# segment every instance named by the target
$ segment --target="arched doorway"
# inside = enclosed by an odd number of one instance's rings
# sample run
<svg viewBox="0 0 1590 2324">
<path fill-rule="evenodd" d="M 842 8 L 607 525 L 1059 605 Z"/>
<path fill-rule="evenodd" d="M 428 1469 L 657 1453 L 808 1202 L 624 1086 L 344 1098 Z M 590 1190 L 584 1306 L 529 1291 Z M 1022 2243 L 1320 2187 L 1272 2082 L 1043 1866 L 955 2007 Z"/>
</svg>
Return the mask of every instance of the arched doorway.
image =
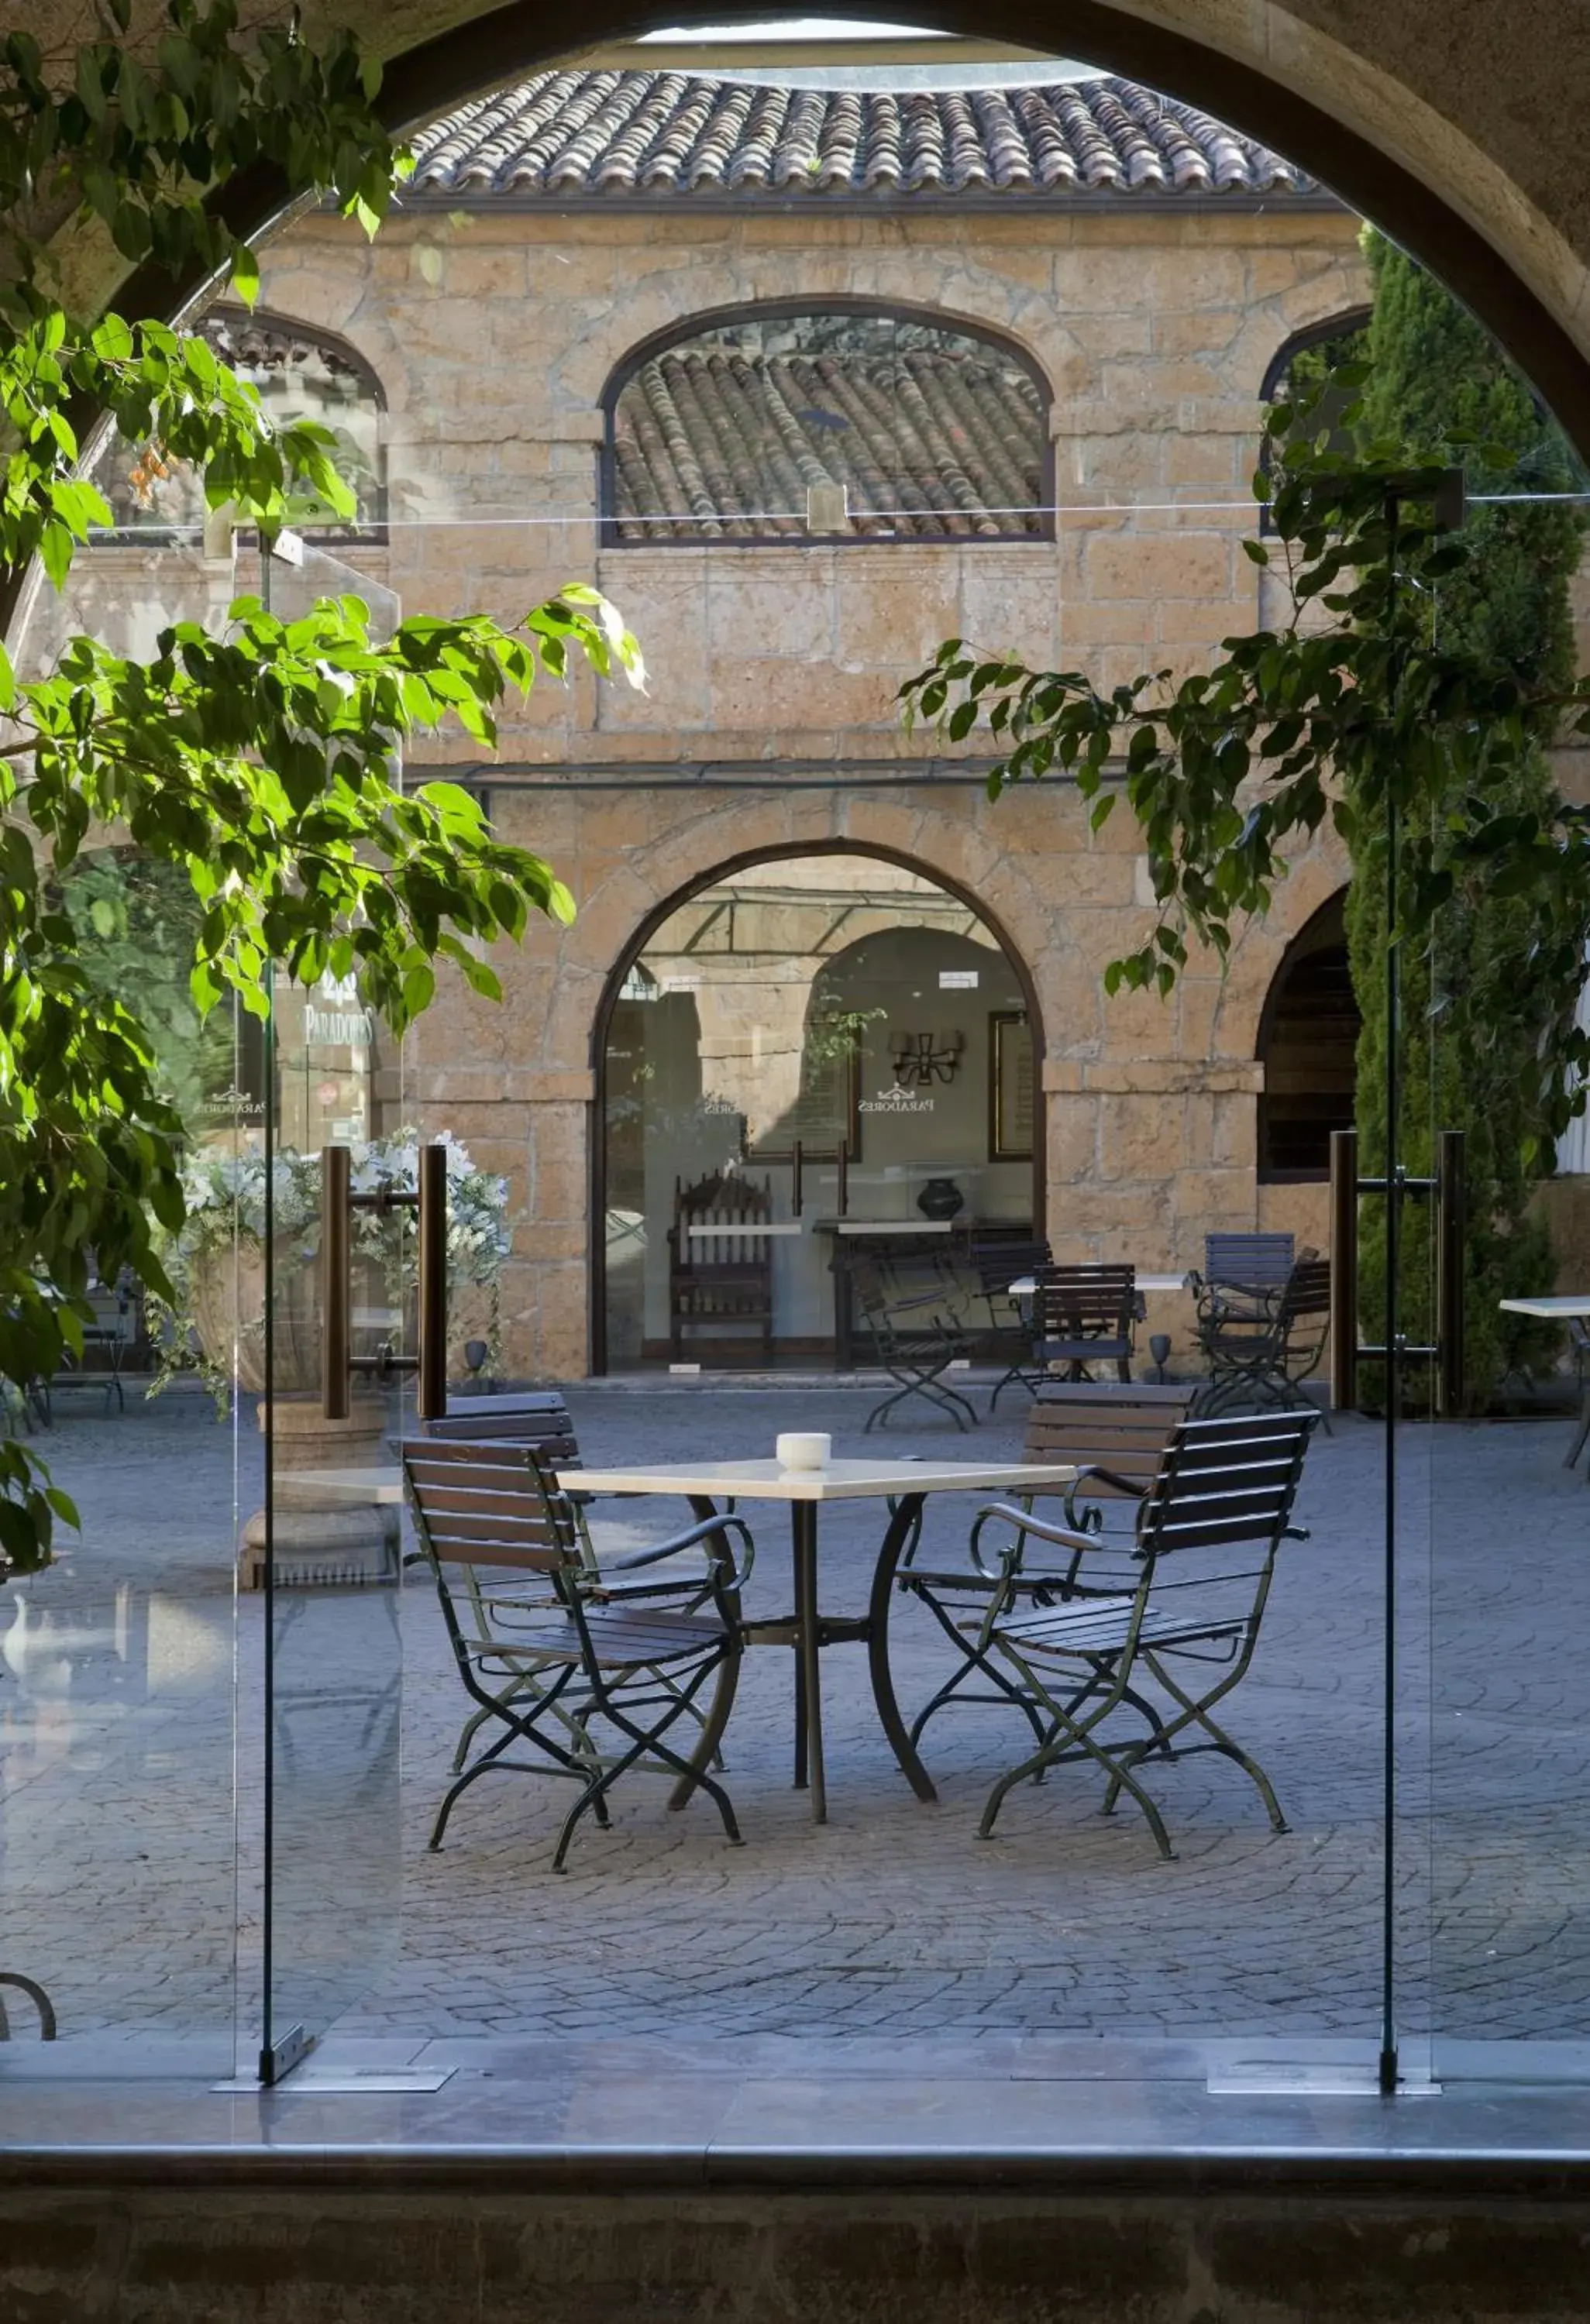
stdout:
<svg viewBox="0 0 1590 2324">
<path fill-rule="evenodd" d="M 597 1026 L 593 1350 L 598 1371 L 672 1363 L 735 1368 L 824 1366 L 850 1360 L 845 1262 L 856 1249 L 881 1252 L 897 1272 L 926 1278 L 975 1326 L 967 1258 L 973 1239 L 1028 1238 L 1040 1213 L 1040 1029 L 1029 976 L 995 923 L 973 898 L 902 859 L 839 845 L 725 865 L 667 902 L 639 932 L 610 978 Z"/>
<path fill-rule="evenodd" d="M 1354 1126 L 1357 1044 L 1362 1020 L 1351 978 L 1344 917 L 1346 891 L 1344 888 L 1326 900 L 1290 943 L 1272 980 L 1262 1016 L 1255 1053 L 1265 1072 L 1258 1118 L 1258 1174 L 1261 1184 L 1324 1183 L 1329 1176 L 1330 1133 Z"/>
</svg>

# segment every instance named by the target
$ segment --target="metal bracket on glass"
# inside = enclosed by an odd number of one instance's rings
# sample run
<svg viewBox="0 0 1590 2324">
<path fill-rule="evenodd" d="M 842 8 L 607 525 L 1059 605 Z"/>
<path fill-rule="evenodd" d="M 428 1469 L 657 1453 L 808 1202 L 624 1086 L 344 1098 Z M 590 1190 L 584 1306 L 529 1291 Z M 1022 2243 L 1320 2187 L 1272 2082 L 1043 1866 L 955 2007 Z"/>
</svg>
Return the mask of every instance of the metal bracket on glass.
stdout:
<svg viewBox="0 0 1590 2324">
<path fill-rule="evenodd" d="M 262 2050 L 259 2054 L 258 2080 L 265 2088 L 273 2088 L 297 2068 L 314 2047 L 314 2039 L 300 2024 L 294 2025 L 282 2039 Z"/>
<path fill-rule="evenodd" d="M 420 1148 L 416 1192 L 356 1194 L 351 1187 L 351 1150 L 341 1145 L 321 1148 L 322 1412 L 327 1419 L 347 1419 L 351 1410 L 350 1384 L 356 1373 L 368 1373 L 384 1382 L 399 1374 L 417 1375 L 416 1412 L 424 1420 L 446 1415 L 447 1294 L 446 1253 L 447 1201 L 447 1148 L 439 1142 Z M 416 1213 L 419 1253 L 418 1354 L 394 1356 L 388 1342 L 374 1357 L 356 1358 L 351 1353 L 351 1216 L 359 1208 L 384 1213 L 412 1209 Z"/>
<path fill-rule="evenodd" d="M 1354 1409 L 1358 1399 L 1357 1367 L 1361 1361 L 1383 1360 L 1392 1355 L 1427 1360 L 1436 1363 L 1437 1410 L 1444 1417 L 1460 1411 L 1464 1394 L 1464 1330 L 1465 1133 L 1444 1130 L 1437 1134 L 1437 1170 L 1432 1176 L 1415 1176 L 1399 1166 L 1389 1176 L 1360 1176 L 1357 1167 L 1358 1132 L 1336 1130 L 1331 1134 L 1331 1407 Z M 1434 1199 L 1437 1225 L 1436 1331 L 1429 1343 L 1411 1343 L 1399 1333 L 1394 1345 L 1361 1342 L 1358 1323 L 1358 1199 L 1363 1194 L 1379 1194 L 1394 1201 L 1409 1195 Z"/>
</svg>

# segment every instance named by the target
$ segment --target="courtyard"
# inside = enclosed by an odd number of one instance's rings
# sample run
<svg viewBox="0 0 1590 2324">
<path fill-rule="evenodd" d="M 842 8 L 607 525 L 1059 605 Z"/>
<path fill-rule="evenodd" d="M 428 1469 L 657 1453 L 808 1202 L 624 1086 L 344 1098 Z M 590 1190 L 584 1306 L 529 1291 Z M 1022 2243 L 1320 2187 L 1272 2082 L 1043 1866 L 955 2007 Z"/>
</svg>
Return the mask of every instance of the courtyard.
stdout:
<svg viewBox="0 0 1590 2324">
<path fill-rule="evenodd" d="M 993 1841 L 975 1837 L 982 1801 L 1021 1748 L 1020 1723 L 996 1710 L 948 1710 L 924 1740 L 940 1803 L 914 1800 L 876 1727 L 859 1648 L 824 1656 L 829 1822 L 818 1829 L 790 1782 L 791 1657 L 772 1648 L 750 1654 L 726 1743 L 726 1777 L 746 1843 L 731 1849 L 706 1802 L 670 1816 L 659 1779 L 633 1776 L 617 1793 L 611 1831 L 583 1825 L 562 1878 L 549 1870 L 565 1788 L 506 1772 L 466 1794 L 439 1854 L 424 1845 L 464 1710 L 431 1586 L 419 1567 L 402 1589 L 284 1592 L 295 1635 L 277 1703 L 279 1830 L 291 1836 L 275 1914 L 274 1991 L 369 2055 L 414 2057 L 432 2043 L 763 2043 L 952 2044 L 1321 2043 L 1372 2055 L 1378 2032 L 1382 1904 L 1382 1432 L 1353 1415 L 1314 1437 L 1299 1509 L 1311 1538 L 1286 1546 L 1253 1670 L 1232 1702 L 1230 1725 L 1269 1769 L 1291 1825 L 1277 1836 L 1237 1770 L 1201 1758 L 1155 1779 L 1179 1854 L 1163 1864 L 1134 1811 L 1101 1817 L 1097 1779 L 1068 1767 L 1012 1796 Z M 234 1429 L 191 1393 L 146 1403 L 135 1386 L 124 1416 L 74 1399 L 44 1444 L 84 1520 L 59 1564 L 0 1602 L 0 1702 L 8 1909 L 4 1965 L 43 1978 L 61 2015 L 54 2068 L 221 2070 L 256 2037 L 261 1927 L 263 1598 L 232 1594 L 233 1515 L 258 1506 L 263 1466 L 251 1409 Z M 1559 1417 L 1401 1431 L 1397 1947 L 1404 2040 L 1428 2030 L 1458 2045 L 1590 2038 L 1590 1745 L 1585 1481 L 1563 1466 L 1567 1423 Z M 782 1428 L 827 1429 L 838 1455 L 860 1453 L 871 1387 L 731 1386 L 596 1383 L 568 1391 L 587 1463 L 762 1455 Z M 825 1510 L 820 1554 L 825 1612 L 862 1606 L 883 1520 L 878 1503 Z M 1019 1458 L 1024 1415 L 1013 1397 L 973 1436 L 899 1422 L 887 1449 L 968 1461 Z M 897 1690 L 909 1719 L 945 1674 L 945 1646 L 920 1608 L 902 1600 L 890 1636 Z M 775 1615 L 790 1595 L 786 1518 L 762 1504 L 748 1613 Z M 602 1503 L 598 1545 L 638 1546 L 679 1522 L 678 1504 Z M 926 1548 L 938 1561 L 963 1554 L 975 1499 L 929 1500 Z"/>
</svg>

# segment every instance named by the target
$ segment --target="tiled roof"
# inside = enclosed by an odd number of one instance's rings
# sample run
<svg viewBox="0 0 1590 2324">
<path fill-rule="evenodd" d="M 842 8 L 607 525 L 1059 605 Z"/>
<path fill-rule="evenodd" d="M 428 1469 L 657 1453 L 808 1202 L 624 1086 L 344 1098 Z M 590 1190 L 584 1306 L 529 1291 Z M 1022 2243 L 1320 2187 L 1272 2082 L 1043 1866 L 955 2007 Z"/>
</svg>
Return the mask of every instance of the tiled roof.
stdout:
<svg viewBox="0 0 1590 2324">
<path fill-rule="evenodd" d="M 1314 194 L 1313 182 L 1274 153 L 1188 106 L 1119 78 L 957 93 L 853 94 L 758 87 L 676 71 L 543 72 L 461 107 L 417 134 L 414 190 L 463 200 L 509 196 L 570 198 L 860 197 L 891 198 Z"/>
<path fill-rule="evenodd" d="M 627 382 L 615 410 L 614 509 L 620 540 L 805 537 L 808 490 L 826 484 L 845 485 L 853 531 L 877 538 L 1038 536 L 1041 476 L 1046 420 L 1037 387 L 1023 370 L 994 355 L 925 346 L 884 357 L 839 347 L 824 354 L 760 355 L 720 345 L 674 347 L 646 364 Z"/>
</svg>

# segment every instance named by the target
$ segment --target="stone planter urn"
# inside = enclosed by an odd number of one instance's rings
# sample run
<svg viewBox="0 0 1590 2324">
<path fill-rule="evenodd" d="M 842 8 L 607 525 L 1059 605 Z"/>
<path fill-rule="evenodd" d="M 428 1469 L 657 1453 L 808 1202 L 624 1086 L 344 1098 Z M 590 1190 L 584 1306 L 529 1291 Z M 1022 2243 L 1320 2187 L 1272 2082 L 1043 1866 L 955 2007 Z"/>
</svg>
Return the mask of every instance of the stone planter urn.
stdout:
<svg viewBox="0 0 1590 2324">
<path fill-rule="evenodd" d="M 207 1255 L 193 1269 L 191 1308 L 196 1333 L 207 1357 L 223 1371 L 229 1370 L 236 1345 L 237 1386 L 257 1395 L 265 1389 L 263 1318 L 265 1279 L 264 1254 L 256 1245 L 245 1243 Z M 312 1263 L 278 1269 L 274 1306 L 274 1384 L 278 1393 L 318 1391 L 319 1385 L 319 1313 L 318 1271 Z"/>
</svg>

